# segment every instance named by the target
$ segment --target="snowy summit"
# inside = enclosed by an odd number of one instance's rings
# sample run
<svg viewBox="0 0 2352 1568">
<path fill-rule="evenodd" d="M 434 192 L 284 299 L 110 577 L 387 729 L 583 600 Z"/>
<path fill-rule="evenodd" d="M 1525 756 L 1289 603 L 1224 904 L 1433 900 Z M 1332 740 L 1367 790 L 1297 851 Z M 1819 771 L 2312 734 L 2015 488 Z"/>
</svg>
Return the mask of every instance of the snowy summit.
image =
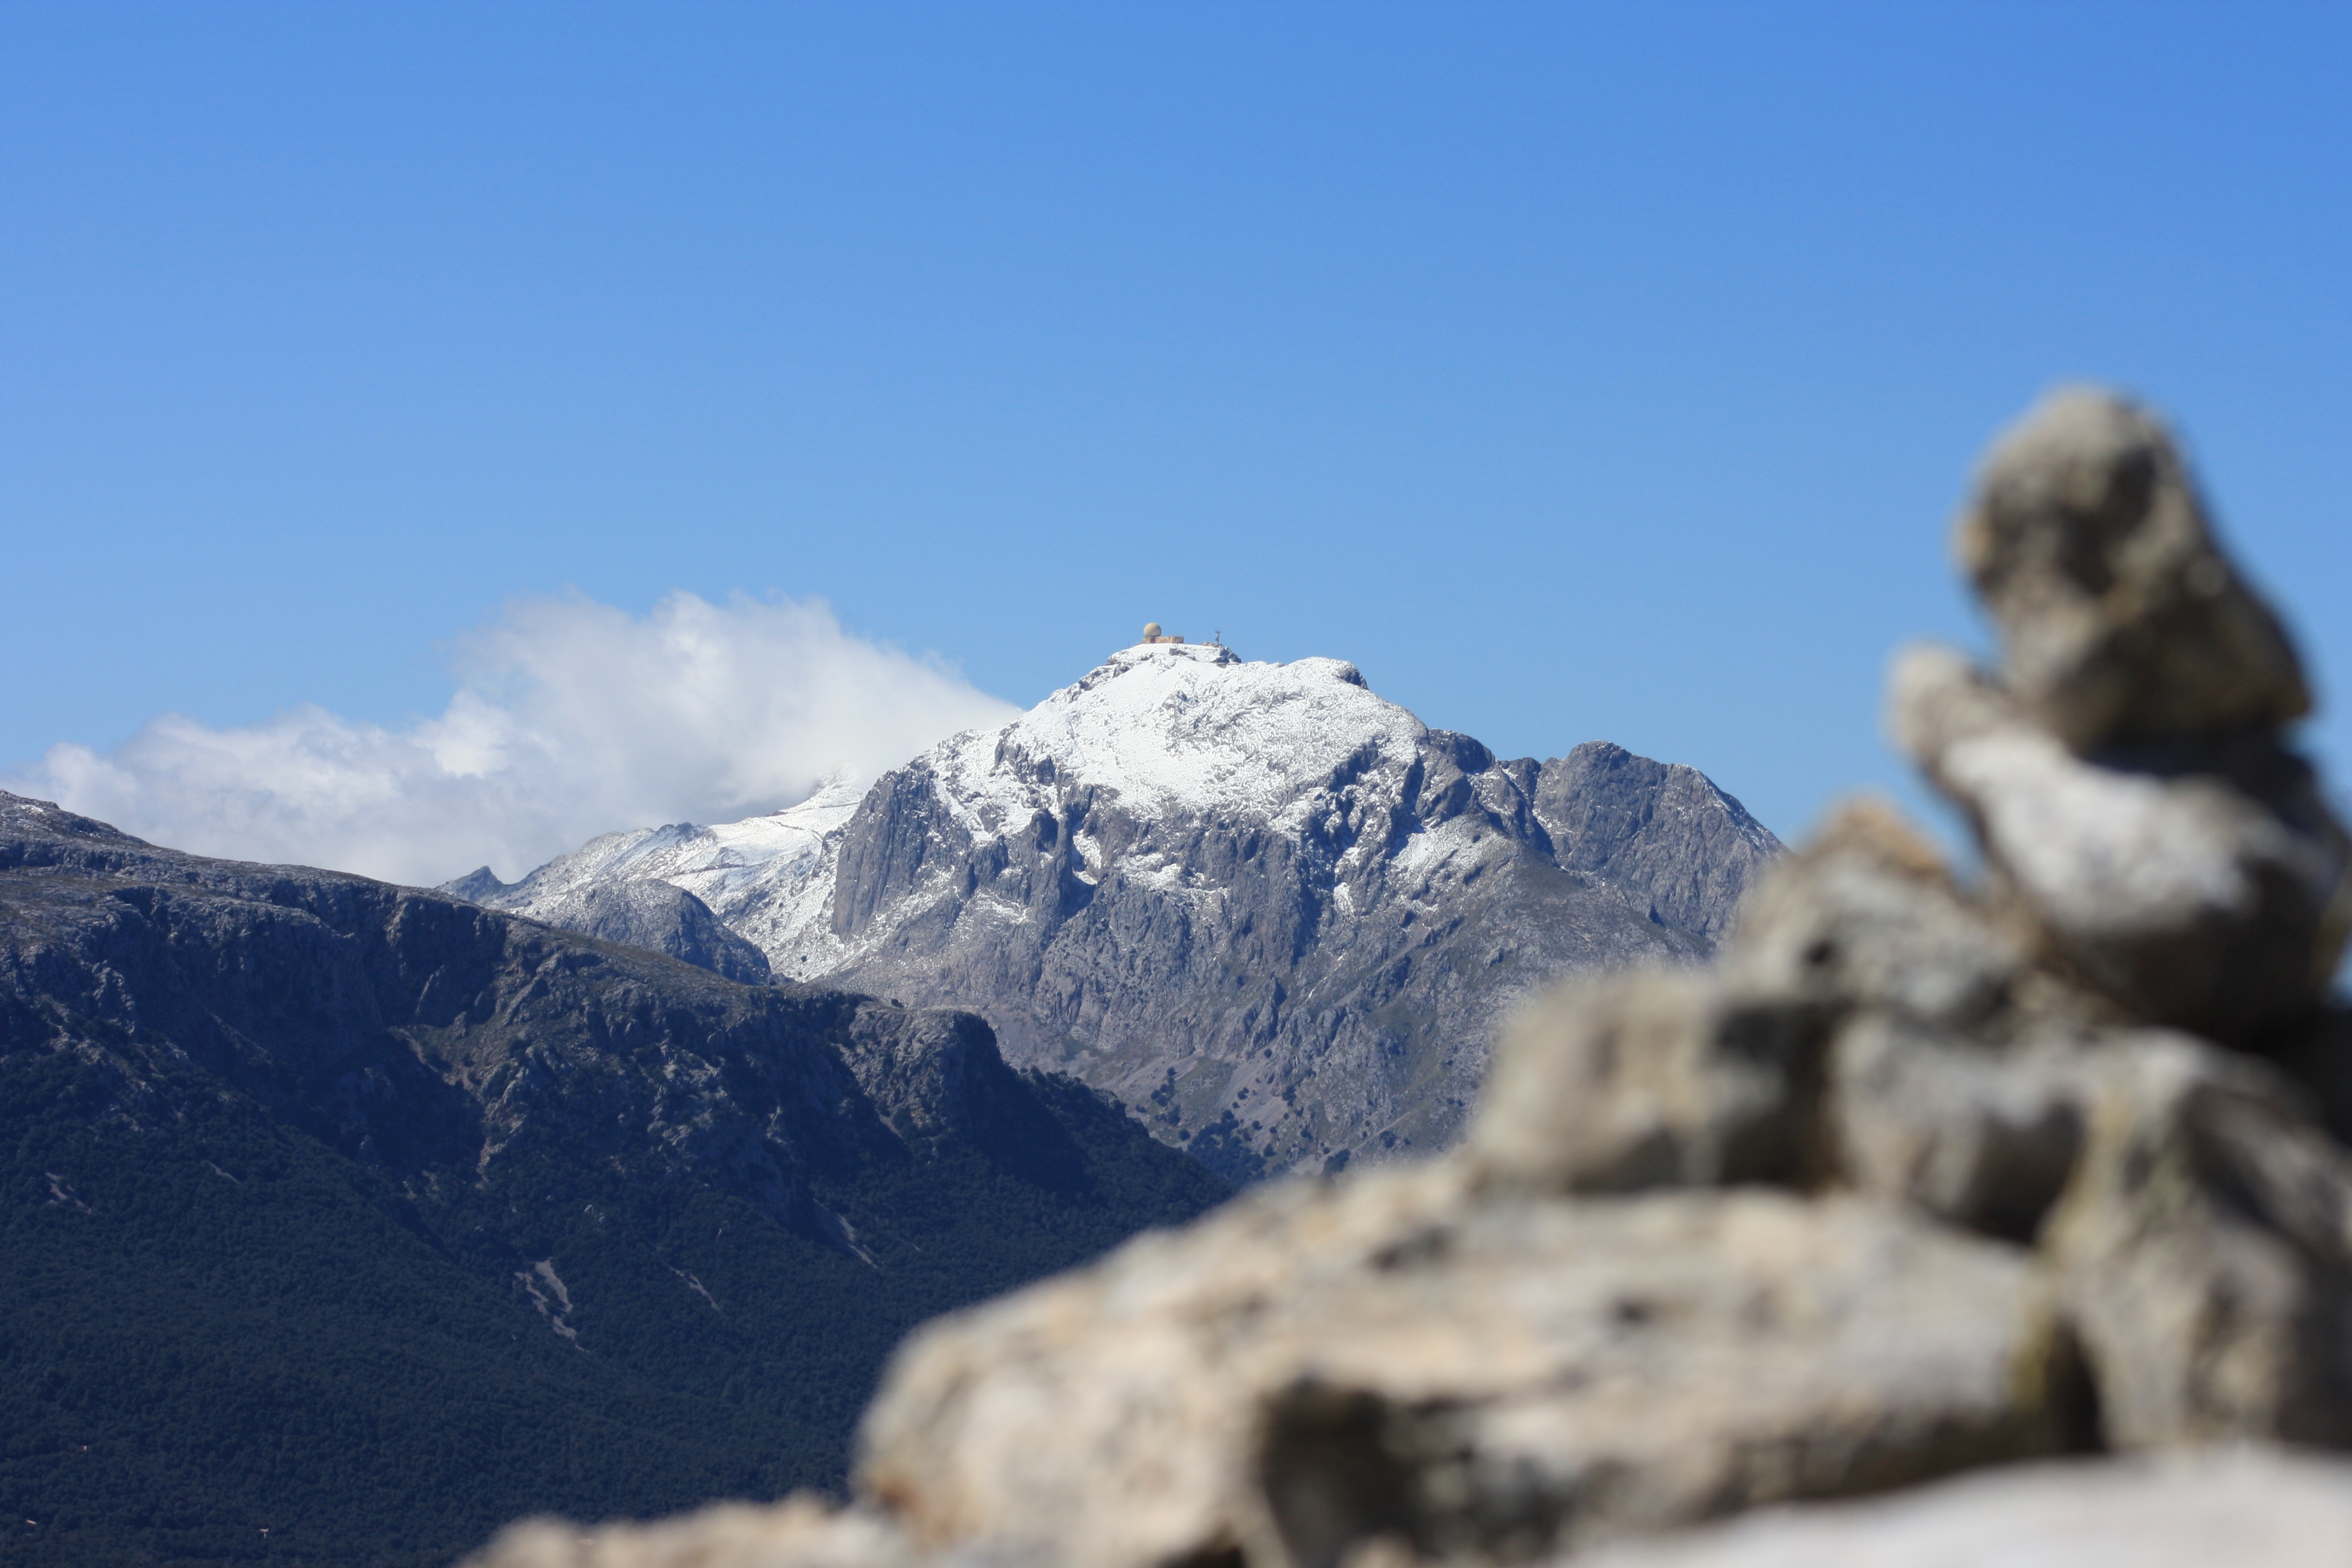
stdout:
<svg viewBox="0 0 2352 1568">
<path fill-rule="evenodd" d="M 1592 742 L 1553 761 L 1499 761 L 1471 738 L 1428 728 L 1339 658 L 1244 662 L 1223 646 L 1164 639 L 1156 628 L 1006 726 L 954 735 L 868 785 L 838 777 L 792 809 L 719 827 L 681 825 L 605 835 L 508 888 L 477 878 L 453 887 L 484 902 L 587 931 L 615 884 L 654 882 L 676 892 L 685 925 L 699 911 L 763 952 L 772 975 L 983 1012 L 1011 1060 L 1076 1073 L 1220 1169 L 1242 1177 L 1448 1143 L 1473 1094 L 1494 1025 L 1523 995 L 1566 972 L 1606 963 L 1694 960 L 1708 952 L 1750 874 L 1780 847 L 1770 834 L 1701 774 Z"/>
</svg>

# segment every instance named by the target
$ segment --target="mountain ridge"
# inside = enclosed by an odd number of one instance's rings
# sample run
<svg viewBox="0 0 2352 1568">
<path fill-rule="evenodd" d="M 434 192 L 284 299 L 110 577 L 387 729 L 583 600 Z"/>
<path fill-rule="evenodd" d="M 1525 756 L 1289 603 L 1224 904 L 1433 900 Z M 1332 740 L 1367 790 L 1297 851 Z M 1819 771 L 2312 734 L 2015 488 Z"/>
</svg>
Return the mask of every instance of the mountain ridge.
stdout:
<svg viewBox="0 0 2352 1568">
<path fill-rule="evenodd" d="M 158 847 L 47 804 L 0 794 L 0 1248 L 22 1289 L 0 1293 L 0 1504 L 37 1523 L 9 1538 L 9 1562 L 247 1561 L 268 1525 L 269 1562 L 415 1564 L 446 1562 L 519 1511 L 657 1512 L 705 1498 L 840 1484 L 851 1421 L 896 1337 L 923 1319 L 1092 1256 L 1139 1228 L 1199 1214 L 1226 1189 L 1081 1085 L 1005 1064 L 983 1019 L 819 987 L 742 984 L 686 963 L 420 890 L 338 873 L 214 860 Z"/>
<path fill-rule="evenodd" d="M 954 735 L 866 787 L 839 777 L 787 811 L 709 828 L 686 824 L 603 836 L 509 886 L 475 889 L 490 905 L 589 930 L 599 889 L 649 880 L 694 895 L 723 925 L 762 950 L 773 973 L 983 1013 L 1011 1060 L 1067 1071 L 1113 1096 L 1233 1180 L 1443 1146 L 1457 1135 L 1495 1028 L 1516 1004 L 1560 975 L 1595 967 L 1698 962 L 1711 951 L 1748 879 L 1781 849 L 1772 834 L 1699 772 L 1591 742 L 1560 758 L 1500 760 L 1474 738 L 1432 728 L 1372 691 L 1355 665 L 1333 658 L 1245 663 L 1220 644 L 1129 647 L 1004 726 Z"/>
</svg>

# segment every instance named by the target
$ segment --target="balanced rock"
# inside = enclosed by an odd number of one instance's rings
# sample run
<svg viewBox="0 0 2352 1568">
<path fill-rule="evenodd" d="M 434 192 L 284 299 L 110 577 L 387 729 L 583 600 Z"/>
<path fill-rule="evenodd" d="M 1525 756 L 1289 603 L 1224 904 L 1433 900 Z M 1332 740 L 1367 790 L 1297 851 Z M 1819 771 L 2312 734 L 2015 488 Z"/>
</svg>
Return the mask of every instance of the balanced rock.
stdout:
<svg viewBox="0 0 2352 1568">
<path fill-rule="evenodd" d="M 2000 629 L 2009 683 L 2037 721 L 2077 752 L 2275 729 L 2305 714 L 2311 705 L 2297 658 L 2274 616 L 2243 584 L 2215 540 L 2191 481 L 2168 434 L 2151 416 L 2118 397 L 2084 387 L 2055 393 L 1995 445 L 1956 534 L 1959 558 Z"/>
<path fill-rule="evenodd" d="M 1803 1008 L 1826 1026 L 1863 1008 L 1887 1011 L 1935 1026 L 2000 1035 L 2012 1028 L 2018 1015 L 2081 1005 L 2035 973 L 2028 947 L 1961 891 L 1932 846 L 1884 803 L 1865 797 L 1842 805 L 1801 849 L 1773 867 L 1746 903 L 1717 970 L 1726 987 L 1748 1005 Z"/>
<path fill-rule="evenodd" d="M 2272 737 L 2244 733 L 2202 747 L 2078 757 L 1995 682 L 1948 650 L 1919 647 L 1899 660 L 1892 679 L 1891 729 L 1934 784 L 1966 811 L 2007 898 L 2035 937 L 2041 959 L 2094 986 L 2132 1017 L 2233 1042 L 2252 1042 L 2314 1009 L 2339 956 L 2352 912 L 2352 843 L 2326 805 L 2310 766 Z"/>
</svg>

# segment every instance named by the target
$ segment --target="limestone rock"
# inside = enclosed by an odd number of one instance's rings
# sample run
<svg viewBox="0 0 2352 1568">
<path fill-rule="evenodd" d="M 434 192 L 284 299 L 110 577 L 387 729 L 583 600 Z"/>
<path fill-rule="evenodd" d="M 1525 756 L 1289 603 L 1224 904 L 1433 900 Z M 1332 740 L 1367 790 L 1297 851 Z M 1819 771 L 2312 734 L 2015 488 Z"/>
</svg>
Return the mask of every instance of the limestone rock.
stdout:
<svg viewBox="0 0 2352 1568">
<path fill-rule="evenodd" d="M 1934 852 L 1885 806 L 1864 801 L 1841 809 L 1815 839 L 1767 874 L 1714 975 L 1684 972 L 1640 973 L 1564 986 L 1522 1016 L 1505 1035 L 1465 1156 L 1482 1187 L 1559 1194 L 1766 1181 L 1807 1187 L 1833 1177 L 1984 1234 L 2027 1240 L 2068 1179 L 2084 1117 L 2079 1041 L 2097 1004 L 2033 969 L 2026 947 L 1953 884 Z"/>
<path fill-rule="evenodd" d="M 1024 1095 L 1014 1072 L 1004 1063 L 986 1023 L 975 1015 L 947 1009 L 869 1006 L 856 1015 L 844 1043 L 843 1057 L 883 1121 L 911 1145 L 953 1133 L 985 1138 L 992 1123 L 1016 1114 L 1011 1104 Z"/>
<path fill-rule="evenodd" d="M 513 910 L 562 928 L 606 941 L 658 952 L 745 984 L 764 984 L 772 979 L 769 959 L 757 946 L 728 928 L 701 900 L 689 891 L 657 881 L 632 880 L 562 889 L 553 896 L 533 899 L 533 884 L 503 885 L 484 867 L 436 889 L 486 907 Z"/>
<path fill-rule="evenodd" d="M 1990 861 L 2051 959 L 2082 977 L 2141 1021 L 2191 1029 L 2225 1041 L 2249 1041 L 2313 1009 L 2343 946 L 2350 904 L 2352 845 L 2326 805 L 2308 764 L 2273 740 L 2252 734 L 2199 750 L 2078 757 L 2036 724 L 1997 686 L 1948 649 L 1918 648 L 1899 660 L 1892 682 L 1892 726 L 1901 744 L 1972 820 Z"/>
<path fill-rule="evenodd" d="M 1576 1559 L 1577 1568 L 2209 1568 L 2224 1563 L 2262 1564 L 2265 1568 L 2339 1568 L 2352 1536 L 2352 1463 L 2256 1449 L 2218 1451 L 2160 1460 L 2070 1461 L 2001 1468 L 1881 1500 L 1775 1510 L 1675 1538 L 1619 1547 Z"/>
<path fill-rule="evenodd" d="M 1549 994 L 1516 1019 L 1500 1042 L 1465 1155 L 1481 1183 L 1520 1190 L 1565 1194 L 1799 1179 L 1807 1162 L 1814 1062 L 1810 1032 L 1780 1010 L 1732 1007 L 1707 976 L 1688 972 L 1648 972 L 1571 984 Z"/>
<path fill-rule="evenodd" d="M 2080 1171 L 2046 1231 L 2042 1248 L 2052 1258 L 2098 1383 L 2107 1440 L 2121 1447 L 2147 1447 L 2252 1437 L 2352 1447 L 2352 1156 L 2315 1126 L 2293 1088 L 2263 1063 L 2185 1037 L 2148 1033 L 2132 1037 L 2105 1058 Z"/>
<path fill-rule="evenodd" d="M 2014 936 L 1991 921 L 1958 890 L 1934 849 L 1884 803 L 1864 798 L 1841 806 L 1801 851 L 1771 868 L 1746 905 L 1717 969 L 1727 990 L 1753 1005 L 1805 1008 L 1826 1024 L 1857 1008 L 1884 1009 L 1942 1027 L 1999 1032 L 2010 1026 L 2012 1014 L 2029 1002 L 2044 1012 L 2061 1005 L 2045 983 L 2032 973 L 2031 955 Z"/>
<path fill-rule="evenodd" d="M 1738 802 L 1696 768 L 1643 758 L 1609 742 L 1590 742 L 1576 746 L 1563 758 L 1502 763 L 1528 793 L 1533 815 L 1549 837 L 1552 857 L 1562 868 L 1599 879 L 1641 899 L 1664 924 L 1721 940 L 1746 889 L 1779 854 L 1780 845 Z"/>
<path fill-rule="evenodd" d="M 1518 1556 L 1782 1500 L 1889 1487 L 1987 1462 L 2063 1450 L 2089 1436 L 2070 1342 L 2028 1258 L 1849 1198 L 1807 1201 L 1769 1191 L 1677 1193 L 1576 1202 L 1496 1196 L 1467 1203 L 1460 1173 L 1442 1165 L 1258 1190 L 1182 1234 L 1139 1239 L 1095 1268 L 926 1328 L 902 1352 L 867 1417 L 860 1487 L 927 1545 L 1059 1542 L 1084 1563 L 1142 1567 L 1238 1550 L 1254 1567 L 1326 1565 L 1381 1538 L 1423 1556 Z"/>
<path fill-rule="evenodd" d="M 2083 1139 L 2088 1093 L 2085 1045 L 2066 1031 L 2011 1047 L 1987 1046 L 1875 1011 L 1858 1017 L 1840 1031 L 1829 1055 L 1826 1115 L 1839 1173 L 1862 1190 L 1907 1201 L 1943 1221 L 1985 1234 L 2029 1241 L 2072 1175 Z"/>
<path fill-rule="evenodd" d="M 720 1505 L 661 1521 L 584 1527 L 559 1520 L 529 1520 L 509 1526 L 460 1568 L 947 1568 L 918 1554 L 893 1526 L 868 1514 L 837 1511 L 818 1500 L 800 1495 L 774 1506 Z"/>
<path fill-rule="evenodd" d="M 859 1495 L 916 1562 L 1095 1568 L 1324 1568 L 1542 1560 L 1630 1568 L 1972 1564 L 2343 1561 L 2352 1532 L 2352 1468 L 2261 1452 L 2010 1468 L 1895 1500 L 1822 1504 L 2082 1449 L 2179 1450 L 2244 1440 L 2352 1447 L 2352 1157 L 2321 1124 L 2352 1125 L 2352 1023 L 2319 1002 L 2352 912 L 2352 846 L 2280 731 L 2308 701 L 2285 636 L 2222 557 L 2169 441 L 2148 416 L 2112 398 L 2057 397 L 1993 454 L 1960 532 L 1961 552 L 2002 631 L 2001 677 L 1929 649 L 1895 671 L 1894 731 L 1977 831 L 1990 875 L 1972 889 L 1885 805 L 1846 805 L 1801 852 L 1764 868 L 1707 972 L 1654 968 L 1552 992 L 1503 1038 L 1465 1149 L 1445 1160 L 1262 1186 L 1182 1231 L 1139 1237 L 1093 1266 L 925 1327 L 903 1345 L 863 1426 Z M 1492 895 L 1534 853 L 1560 876 L 1601 878 L 1656 931 L 1709 911 L 1765 847 L 1717 805 L 1709 871 L 1644 803 L 1706 800 L 1700 785 L 1602 748 L 1561 765 L 1496 763 L 1474 742 L 1393 721 L 1393 748 L 1348 752 L 1297 843 L 1349 920 L 1276 933 L 1345 948 L 1406 871 L 1416 924 L 1444 867 Z M 907 772 L 859 808 L 867 849 L 839 851 L 848 887 L 999 889 L 1081 931 L 1176 853 L 1128 800 L 1150 781 L 1078 792 L 1093 752 L 961 740 L 922 766 L 994 781 L 987 879 L 963 850 L 953 793 Z M 942 1026 L 870 1014 L 845 1058 L 892 1126 L 921 1131 L 961 1059 Z M 1223 655 L 1144 673 L 1224 703 Z M 1374 711 L 1353 670 L 1316 675 L 1323 712 Z M 1446 937 L 1501 953 L 1509 922 L 1469 921 Z M 1292 841 L 1269 832 L 1231 864 L 1263 868 Z M 1318 1016 L 1304 985 L 1285 1027 Z M 835 900 L 845 931 L 874 912 Z M 1672 956 L 1627 940 L 1616 958 Z"/>
<path fill-rule="evenodd" d="M 2274 616 L 2242 582 L 2215 541 L 2188 472 L 2167 433 L 2147 412 L 2108 394 L 2072 387 L 2052 395 L 1994 447 L 1957 534 L 1958 553 L 2000 630 L 2009 684 L 2038 722 L 2080 753 L 2120 744 L 2176 742 L 2277 729 L 2311 707 L 2297 658 Z"/>
</svg>

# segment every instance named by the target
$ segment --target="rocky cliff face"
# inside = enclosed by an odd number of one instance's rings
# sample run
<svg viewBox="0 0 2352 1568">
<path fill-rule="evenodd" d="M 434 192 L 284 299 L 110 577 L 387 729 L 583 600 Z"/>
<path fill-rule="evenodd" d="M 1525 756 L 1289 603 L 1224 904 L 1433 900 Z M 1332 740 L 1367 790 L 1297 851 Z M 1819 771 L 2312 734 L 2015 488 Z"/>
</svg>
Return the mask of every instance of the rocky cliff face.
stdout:
<svg viewBox="0 0 2352 1568">
<path fill-rule="evenodd" d="M 291 1563 L 444 1563 L 518 1510 L 663 1510 L 722 1490 L 746 1496 L 839 1480 L 852 1417 L 896 1337 L 934 1312 L 1085 1259 L 1141 1227 L 1191 1216 L 1224 1194 L 1223 1184 L 1076 1084 L 1007 1067 L 983 1019 L 809 986 L 740 984 L 685 963 L 423 891 L 326 872 L 212 860 L 155 847 L 47 804 L 0 794 L 0 1252 L 17 1288 L 0 1294 L 0 1338 L 12 1362 L 0 1500 L 15 1510 L 10 1562 L 230 1561 L 271 1525 L 270 1552 Z M 689 895 L 622 884 L 621 898 Z"/>
<path fill-rule="evenodd" d="M 682 889 L 654 879 L 628 878 L 562 886 L 545 886 L 520 895 L 484 867 L 446 885 L 442 890 L 486 907 L 524 910 L 546 923 L 615 943 L 651 950 L 749 984 L 771 980 L 770 963 L 759 948 L 727 928 L 702 900 Z"/>
<path fill-rule="evenodd" d="M 701 1518 L 643 1531 L 514 1531 L 484 1567 L 706 1565 L 1341 1568 L 1420 1564 L 2105 1563 L 2336 1561 L 2352 1499 L 2352 1016 L 2327 990 L 2352 921 L 2352 845 L 2284 728 L 2308 702 L 2293 647 L 2222 552 L 2166 432 L 2121 399 L 2076 392 L 2055 398 L 1994 450 L 1960 528 L 1961 555 L 2003 637 L 1999 670 L 1926 649 L 1895 667 L 1893 730 L 1976 829 L 1986 875 L 1964 882 L 1886 805 L 1857 802 L 1761 877 L 1714 964 L 1574 981 L 1508 1028 L 1464 1146 L 1441 1159 L 1257 1187 L 1184 1230 L 1139 1238 L 1098 1264 L 926 1327 L 905 1346 L 864 1425 L 858 1505 Z"/>
<path fill-rule="evenodd" d="M 956 736 L 863 791 L 843 783 L 778 816 L 710 829 L 683 826 L 604 837 L 507 889 L 451 889 L 584 931 L 602 889 L 648 879 L 690 893 L 764 952 L 774 973 L 984 1013 L 1012 1059 L 1072 1073 L 1134 1107 L 1164 1137 L 1235 1179 L 1445 1147 L 1457 1138 L 1499 1019 L 1537 989 L 1568 973 L 1623 964 L 1700 962 L 1714 948 L 1745 886 L 1780 848 L 1771 834 L 1701 774 L 1596 742 L 1549 762 L 1499 761 L 1470 737 L 1428 729 L 1336 659 L 1245 664 L 1222 647 L 1157 645 L 1129 648 L 1002 730 Z"/>
<path fill-rule="evenodd" d="M 591 1139 L 594 1153 L 644 1176 L 700 1173 L 721 1178 L 786 1223 L 826 1230 L 808 1191 L 807 1173 L 887 1141 L 846 1059 L 830 1045 L 877 1003 L 840 992 L 756 988 L 428 893 L 307 868 L 251 867 L 163 850 L 41 802 L 0 795 L 0 876 L 5 876 L 10 1047 L 71 1050 L 112 1084 L 109 1115 L 168 1115 L 148 1081 L 159 1059 L 191 1059 L 268 1105 L 311 1121 L 341 1149 L 410 1173 L 449 1163 L 489 1172 L 543 1141 Z"/>
</svg>

